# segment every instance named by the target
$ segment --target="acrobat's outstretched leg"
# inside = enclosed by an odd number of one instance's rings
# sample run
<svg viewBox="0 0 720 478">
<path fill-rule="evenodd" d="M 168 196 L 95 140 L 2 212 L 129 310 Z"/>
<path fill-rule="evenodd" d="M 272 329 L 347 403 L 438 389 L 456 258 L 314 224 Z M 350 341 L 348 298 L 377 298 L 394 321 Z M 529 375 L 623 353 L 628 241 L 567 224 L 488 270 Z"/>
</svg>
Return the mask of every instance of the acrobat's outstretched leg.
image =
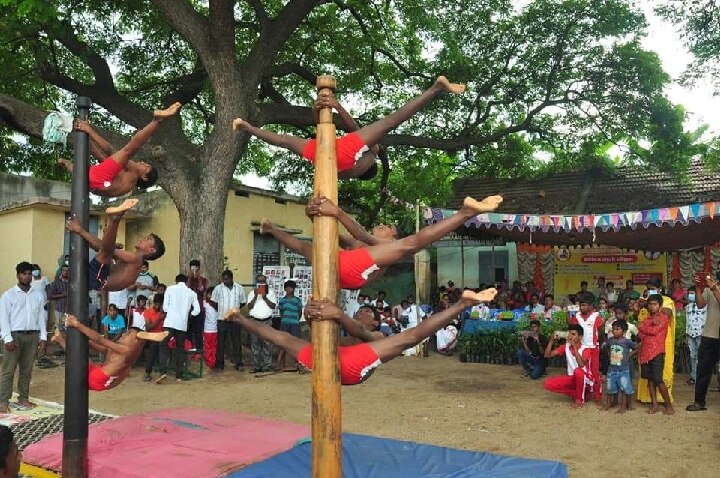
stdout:
<svg viewBox="0 0 720 478">
<path fill-rule="evenodd" d="M 492 288 L 476 293 L 469 291 L 463 292 L 461 301 L 442 311 L 433 314 L 421 322 L 415 327 L 404 332 L 374 341 L 369 343 L 380 359 L 384 363 L 400 355 L 405 350 L 416 345 L 431 335 L 447 325 L 460 314 L 465 307 L 482 302 L 492 301 L 497 293 L 496 289 Z"/>
<path fill-rule="evenodd" d="M 479 214 L 495 210 L 502 202 L 502 196 L 490 196 L 480 201 L 466 196 L 461 210 L 451 217 L 438 222 L 422 229 L 417 233 L 399 240 L 382 243 L 367 247 L 368 251 L 375 262 L 380 268 L 394 264 L 404 257 L 416 253 L 462 226 L 468 220 Z"/>
<path fill-rule="evenodd" d="M 310 343 L 294 336 L 286 332 L 277 330 L 272 327 L 251 319 L 246 318 L 240 314 L 237 308 L 233 308 L 224 315 L 225 320 L 229 319 L 240 324 L 240 326 L 250 333 L 258 337 L 262 340 L 269 342 L 282 349 L 296 360 L 299 352 Z"/>
<path fill-rule="evenodd" d="M 459 94 L 465 91 L 465 85 L 450 83 L 445 76 L 440 76 L 430 88 L 421 94 L 415 97 L 396 111 L 385 117 L 369 125 L 360 128 L 357 133 L 366 145 L 372 146 L 380 142 L 387 133 L 406 121 L 418 112 L 433 99 L 440 94 L 447 92 Z"/>
<path fill-rule="evenodd" d="M 232 128 L 237 131 L 243 130 L 269 144 L 283 148 L 292 151 L 298 155 L 302 156 L 304 150 L 310 140 L 289 135 L 275 133 L 254 126 L 239 117 L 232 121 Z"/>
</svg>

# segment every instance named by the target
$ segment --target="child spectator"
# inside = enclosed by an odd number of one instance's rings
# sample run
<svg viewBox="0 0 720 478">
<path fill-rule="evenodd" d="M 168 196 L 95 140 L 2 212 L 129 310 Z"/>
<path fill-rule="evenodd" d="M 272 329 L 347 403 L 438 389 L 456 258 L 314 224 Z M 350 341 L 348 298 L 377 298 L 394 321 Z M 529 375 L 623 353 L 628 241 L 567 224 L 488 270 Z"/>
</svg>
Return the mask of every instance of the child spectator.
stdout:
<svg viewBox="0 0 720 478">
<path fill-rule="evenodd" d="M 649 315 L 644 319 L 639 328 L 639 336 L 642 342 L 640 352 L 641 378 L 648 380 L 648 388 L 652 403 L 646 413 L 653 414 L 659 411 L 656 390 L 659 391 L 664 401 L 664 414 L 669 415 L 674 413 L 667 387 L 663 380 L 663 372 L 665 360 L 665 342 L 669 325 L 669 317 L 661 310 L 663 299 L 660 294 L 650 294 L 647 300 Z"/>
<path fill-rule="evenodd" d="M 103 330 L 104 334 L 108 339 L 113 340 L 117 338 L 125 331 L 126 327 L 125 318 L 118 313 L 118 307 L 114 304 L 110 304 L 108 307 L 108 314 L 103 318 L 101 322 L 104 327 Z"/>
<path fill-rule="evenodd" d="M 143 314 L 146 331 L 154 333 L 163 332 L 163 324 L 165 316 L 162 306 L 163 306 L 164 294 L 160 293 L 154 293 L 152 307 L 146 309 Z M 151 375 L 153 368 L 159 357 L 160 343 L 153 341 L 149 341 L 146 348 L 146 366 L 143 381 L 147 382 L 151 381 Z"/>
<path fill-rule="evenodd" d="M 147 297 L 141 294 L 136 297 L 136 306 L 132 308 L 132 320 L 130 324 L 130 328 L 134 328 L 140 331 L 145 331 L 145 324 L 144 313 L 146 309 Z"/>
<path fill-rule="evenodd" d="M 617 413 L 623 413 L 630 409 L 631 397 L 634 392 L 630 372 L 630 359 L 637 347 L 636 343 L 628 339 L 624 336 L 628 329 L 628 323 L 624 320 L 616 320 L 612 327 L 612 335 L 607 342 L 607 348 L 609 351 L 609 368 L 607 372 L 607 392 L 606 403 L 601 410 L 608 410 L 617 398 L 619 406 Z"/>
<path fill-rule="evenodd" d="M 707 319 L 707 305 L 701 308 L 697 306 L 696 297 L 696 286 L 693 285 L 688 289 L 686 311 L 686 341 L 688 346 L 690 358 L 690 377 L 685 384 L 690 385 L 694 385 L 696 380 L 698 357 L 698 352 L 705 323 Z"/>
<path fill-rule="evenodd" d="M 281 316 L 280 331 L 286 332 L 295 337 L 301 338 L 300 327 L 299 323 L 302 312 L 303 305 L 301 299 L 295 296 L 296 282 L 288 279 L 284 284 L 285 296 L 279 299 L 278 304 Z M 278 354 L 277 370 L 281 370 L 285 367 L 286 357 L 286 353 L 284 349 L 280 348 Z"/>
<path fill-rule="evenodd" d="M 210 285 L 204 292 L 203 303 L 205 318 L 203 329 L 203 353 L 206 366 L 211 370 L 215 369 L 218 345 L 218 312 L 216 304 L 211 300 L 212 294 L 214 287 Z"/>
</svg>

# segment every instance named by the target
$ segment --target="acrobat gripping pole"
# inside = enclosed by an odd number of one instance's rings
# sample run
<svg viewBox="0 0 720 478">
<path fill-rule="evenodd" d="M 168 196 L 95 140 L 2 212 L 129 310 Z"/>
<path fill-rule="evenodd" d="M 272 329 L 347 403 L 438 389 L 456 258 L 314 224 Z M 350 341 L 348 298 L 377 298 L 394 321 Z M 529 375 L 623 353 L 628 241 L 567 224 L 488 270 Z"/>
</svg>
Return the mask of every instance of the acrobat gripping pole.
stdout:
<svg viewBox="0 0 720 478">
<path fill-rule="evenodd" d="M 339 326 L 336 321 L 316 321 L 312 328 L 313 357 L 312 362 L 312 478 L 342 478 L 342 445 L 340 371 L 338 356 Z M 314 298 L 326 298 L 336 303 L 338 295 L 338 221 L 332 217 L 320 216 L 313 219 L 313 266 L 312 293 Z M 331 107 L 319 110 L 315 166 L 314 195 L 323 195 L 337 204 L 338 188 L 337 183 L 336 134 Z M 316 83 L 319 95 L 331 93 L 335 90 L 335 79 L 331 76 L 319 76 Z"/>
<path fill-rule="evenodd" d="M 74 328 L 68 328 L 66 332 L 65 396 L 64 401 L 63 453 L 62 474 L 63 478 L 87 478 L 88 409 L 89 405 L 88 386 L 88 342 L 86 337 Z M 70 257 L 69 310 L 83 324 L 88 324 L 88 244 L 78 235 L 70 234 Z M 71 214 L 76 215 L 84 228 L 88 229 L 90 204 L 88 179 L 89 159 L 89 138 L 86 132 L 74 131 L 74 153 L 71 205 Z M 91 99 L 87 97 L 78 97 L 76 101 L 78 119 L 87 119 L 91 105 Z"/>
</svg>

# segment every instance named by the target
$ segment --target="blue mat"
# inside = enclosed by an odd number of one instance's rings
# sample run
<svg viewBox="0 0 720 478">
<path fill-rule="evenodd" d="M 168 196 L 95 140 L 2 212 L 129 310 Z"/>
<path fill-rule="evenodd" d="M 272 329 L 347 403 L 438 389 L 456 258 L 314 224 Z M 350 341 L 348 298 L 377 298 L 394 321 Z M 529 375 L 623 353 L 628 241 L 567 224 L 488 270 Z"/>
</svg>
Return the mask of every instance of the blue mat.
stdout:
<svg viewBox="0 0 720 478">
<path fill-rule="evenodd" d="M 343 434 L 343 478 L 464 478 L 473 477 L 496 478 L 568 478 L 566 466 L 559 462 L 496 455 L 489 453 L 467 451 L 362 435 Z M 228 478 L 309 478 L 311 473 L 311 443 L 304 443 L 288 451 L 228 475 Z"/>
</svg>

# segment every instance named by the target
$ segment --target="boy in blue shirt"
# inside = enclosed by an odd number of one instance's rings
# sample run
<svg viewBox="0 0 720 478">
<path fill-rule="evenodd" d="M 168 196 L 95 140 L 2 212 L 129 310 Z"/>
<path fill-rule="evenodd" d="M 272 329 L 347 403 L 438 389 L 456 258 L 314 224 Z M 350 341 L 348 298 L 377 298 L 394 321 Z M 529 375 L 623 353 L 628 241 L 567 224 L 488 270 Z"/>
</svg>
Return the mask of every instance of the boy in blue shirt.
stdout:
<svg viewBox="0 0 720 478">
<path fill-rule="evenodd" d="M 303 305 L 301 299 L 294 295 L 296 287 L 296 281 L 289 280 L 284 283 L 285 296 L 279 299 L 278 303 L 278 307 L 281 316 L 280 331 L 284 331 L 297 338 L 301 338 L 300 326 L 299 323 L 302 312 Z M 285 364 L 286 354 L 284 349 L 280 348 L 278 355 L 278 360 L 276 370 L 282 370 Z"/>
<path fill-rule="evenodd" d="M 607 400 L 603 410 L 608 410 L 614 402 L 615 397 L 617 397 L 619 407 L 616 413 L 623 413 L 630 409 L 632 393 L 634 393 L 630 371 L 630 357 L 635 354 L 637 348 L 637 344 L 631 340 L 625 338 L 625 334 L 629 328 L 626 320 L 618 319 L 613 323 L 612 330 L 612 337 L 608 338 L 607 343 L 607 348 L 609 352 L 609 366 L 607 374 Z"/>
<path fill-rule="evenodd" d="M 125 320 L 123 316 L 118 314 L 118 307 L 114 304 L 110 304 L 108 307 L 108 314 L 103 318 L 101 322 L 104 327 L 104 332 L 108 339 L 113 340 L 120 336 L 126 329 Z"/>
</svg>

